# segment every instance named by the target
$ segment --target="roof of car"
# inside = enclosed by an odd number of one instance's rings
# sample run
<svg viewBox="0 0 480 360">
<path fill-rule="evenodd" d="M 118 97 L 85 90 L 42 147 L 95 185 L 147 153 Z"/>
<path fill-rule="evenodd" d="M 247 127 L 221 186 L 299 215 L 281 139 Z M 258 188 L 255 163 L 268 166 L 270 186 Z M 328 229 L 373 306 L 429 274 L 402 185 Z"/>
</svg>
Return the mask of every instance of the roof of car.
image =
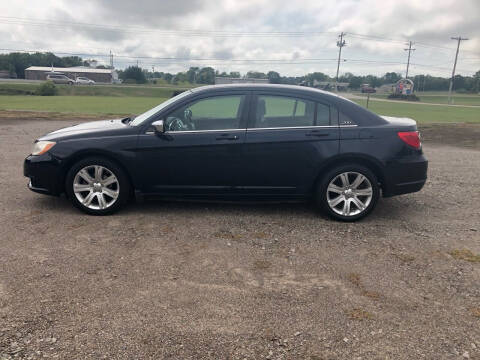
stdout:
<svg viewBox="0 0 480 360">
<path fill-rule="evenodd" d="M 224 84 L 203 86 L 191 89 L 194 92 L 198 92 L 203 91 L 227 89 L 230 90 L 238 89 L 245 90 L 270 90 L 274 89 L 279 90 L 289 90 L 296 91 L 307 92 L 318 95 L 319 94 L 328 95 L 330 96 L 341 97 L 336 94 L 314 88 L 302 86 L 294 85 L 272 84 L 262 84 L 245 83 L 241 84 Z"/>
</svg>

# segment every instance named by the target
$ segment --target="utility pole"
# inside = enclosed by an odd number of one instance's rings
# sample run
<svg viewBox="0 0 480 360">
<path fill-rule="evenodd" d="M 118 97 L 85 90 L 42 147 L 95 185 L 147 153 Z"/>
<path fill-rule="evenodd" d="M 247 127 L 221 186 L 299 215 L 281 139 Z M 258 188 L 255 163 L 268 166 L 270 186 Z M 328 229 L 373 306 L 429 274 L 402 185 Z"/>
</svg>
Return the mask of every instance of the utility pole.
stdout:
<svg viewBox="0 0 480 360">
<path fill-rule="evenodd" d="M 453 87 L 455 73 L 457 62 L 460 44 L 462 40 L 470 40 L 467 38 L 463 38 L 460 36 L 458 37 L 451 37 L 452 40 L 457 40 L 457 46 L 454 64 L 452 72 L 451 80 L 450 81 L 448 99 L 448 104 L 451 104 L 452 91 Z"/>
<path fill-rule="evenodd" d="M 338 57 L 337 68 L 335 84 L 335 92 L 338 92 L 338 87 L 337 87 L 339 72 L 339 70 L 341 58 L 342 47 L 346 46 L 346 43 L 344 39 L 343 38 L 346 34 L 343 32 L 341 32 L 340 36 L 339 34 L 339 39 L 337 42 L 337 47 L 339 47 L 339 53 Z"/>
<path fill-rule="evenodd" d="M 417 49 L 412 49 L 413 42 L 411 41 L 405 44 L 409 46 L 408 49 L 404 49 L 404 51 L 408 51 L 408 58 L 407 63 L 406 74 L 405 78 L 408 79 L 409 67 L 410 62 L 411 52 L 416 50 Z"/>
</svg>

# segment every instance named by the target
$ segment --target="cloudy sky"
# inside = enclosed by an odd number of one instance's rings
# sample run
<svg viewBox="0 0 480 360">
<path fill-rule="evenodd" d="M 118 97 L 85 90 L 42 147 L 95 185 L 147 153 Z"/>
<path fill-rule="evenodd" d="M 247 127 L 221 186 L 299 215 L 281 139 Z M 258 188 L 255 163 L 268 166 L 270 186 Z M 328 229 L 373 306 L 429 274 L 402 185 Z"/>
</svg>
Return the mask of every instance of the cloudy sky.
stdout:
<svg viewBox="0 0 480 360">
<path fill-rule="evenodd" d="M 160 71 L 176 72 L 185 70 L 190 66 L 212 66 L 221 71 L 277 71 L 284 75 L 302 75 L 309 72 L 320 71 L 331 75 L 335 75 L 338 50 L 336 43 L 339 32 L 345 32 L 346 45 L 342 51 L 341 73 L 372 74 L 381 75 L 388 71 L 405 72 L 407 57 L 405 41 L 414 41 L 410 71 L 412 75 L 425 73 L 448 77 L 454 60 L 456 43 L 451 36 L 469 37 L 461 45 L 457 74 L 471 75 L 480 69 L 480 0 L 301 0 L 291 1 L 269 0 L 74 0 L 10 1 L 0 0 L 0 51 L 19 50 L 51 51 L 59 55 L 77 54 L 85 58 L 95 58 L 101 63 L 108 63 L 107 54 L 112 50 L 115 66 L 119 68 L 138 63 L 143 67 Z"/>
</svg>

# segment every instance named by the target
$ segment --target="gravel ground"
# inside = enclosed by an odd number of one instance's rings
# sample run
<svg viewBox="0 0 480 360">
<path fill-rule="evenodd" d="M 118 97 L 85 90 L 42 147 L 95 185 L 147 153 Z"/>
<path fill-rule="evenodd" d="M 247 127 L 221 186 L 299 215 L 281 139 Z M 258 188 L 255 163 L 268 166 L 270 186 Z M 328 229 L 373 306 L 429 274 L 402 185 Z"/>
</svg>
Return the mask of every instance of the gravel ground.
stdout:
<svg viewBox="0 0 480 360">
<path fill-rule="evenodd" d="M 37 136 L 77 121 L 19 120 L 0 118 L 0 360 L 14 358 L 103 359 L 480 359 L 480 176 L 480 151 L 425 143 L 425 151 L 430 161 L 429 181 L 420 193 L 382 200 L 368 219 L 354 224 L 338 223 L 325 218 L 307 205 L 241 205 L 172 203 L 154 202 L 130 205 L 119 214 L 108 217 L 91 217 L 78 212 L 63 198 L 48 197 L 29 192 L 22 174 L 22 161 Z"/>
</svg>

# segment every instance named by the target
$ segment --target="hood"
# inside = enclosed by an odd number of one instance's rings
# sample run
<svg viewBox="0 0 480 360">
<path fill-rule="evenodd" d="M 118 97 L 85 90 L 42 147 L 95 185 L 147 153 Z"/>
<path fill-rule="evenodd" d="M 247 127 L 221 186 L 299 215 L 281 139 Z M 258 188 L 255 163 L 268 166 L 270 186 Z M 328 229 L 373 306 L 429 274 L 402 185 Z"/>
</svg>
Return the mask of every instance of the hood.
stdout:
<svg viewBox="0 0 480 360">
<path fill-rule="evenodd" d="M 123 123 L 121 119 L 115 119 L 111 120 L 104 120 L 88 122 L 60 129 L 47 134 L 37 140 L 53 140 L 62 138 L 79 137 L 84 135 L 88 136 L 107 132 L 108 133 L 129 127 L 129 126 Z"/>
</svg>

